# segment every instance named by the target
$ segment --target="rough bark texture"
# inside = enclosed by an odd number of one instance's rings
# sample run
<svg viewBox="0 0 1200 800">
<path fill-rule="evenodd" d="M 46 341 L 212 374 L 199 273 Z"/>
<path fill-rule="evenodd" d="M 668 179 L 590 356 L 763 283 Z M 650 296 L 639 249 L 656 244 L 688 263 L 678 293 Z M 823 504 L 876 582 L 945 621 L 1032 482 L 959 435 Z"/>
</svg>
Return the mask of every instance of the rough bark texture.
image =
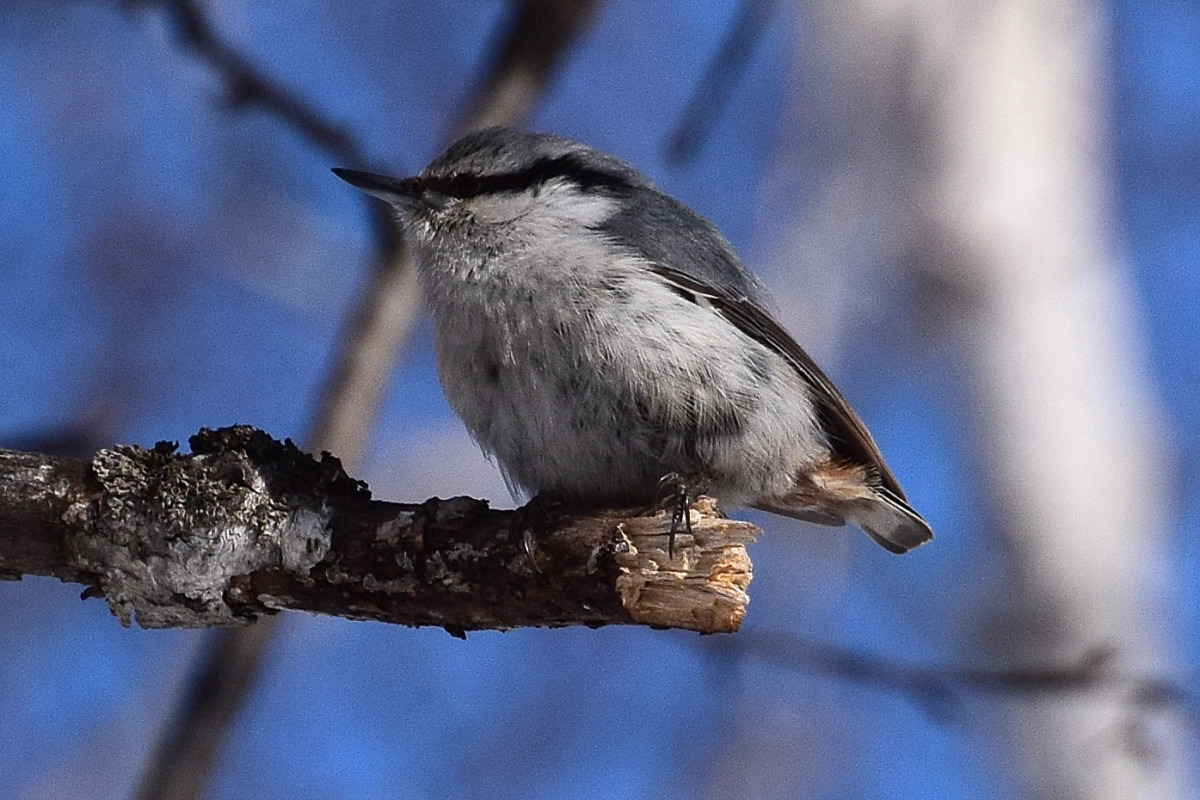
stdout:
<svg viewBox="0 0 1200 800">
<path fill-rule="evenodd" d="M 667 516 L 641 517 L 614 511 L 585 516 L 559 516 L 536 526 L 531 557 L 525 546 L 525 522 L 519 512 L 490 510 L 485 502 L 466 498 L 399 504 L 371 500 L 365 485 L 348 477 L 333 456 L 315 459 L 250 427 L 204 430 L 190 440 L 192 455 L 177 455 L 174 444 L 162 443 L 150 450 L 125 445 L 101 451 L 89 462 L 0 450 L 0 575 L 45 575 L 88 585 L 85 596 L 102 596 L 125 625 L 135 618 L 142 627 L 206 627 L 241 624 L 287 609 L 412 625 L 438 625 L 460 636 L 468 630 L 629 623 L 712 632 L 736 631 L 745 612 L 751 568 L 744 546 L 758 533 L 752 525 L 723 519 L 710 500 L 693 505 L 692 534 L 678 534 L 673 559 L 667 555 Z"/>
</svg>

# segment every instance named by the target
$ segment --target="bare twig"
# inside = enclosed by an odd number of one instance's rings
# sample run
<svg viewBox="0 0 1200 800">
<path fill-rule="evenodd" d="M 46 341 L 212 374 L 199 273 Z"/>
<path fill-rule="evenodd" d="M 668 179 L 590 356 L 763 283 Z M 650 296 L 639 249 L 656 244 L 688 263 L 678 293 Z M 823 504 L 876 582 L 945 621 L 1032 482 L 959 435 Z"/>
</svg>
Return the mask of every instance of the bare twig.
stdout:
<svg viewBox="0 0 1200 800">
<path fill-rule="evenodd" d="M 354 470 L 361 468 L 370 431 L 374 425 L 398 354 L 416 323 L 420 308 L 420 294 L 416 271 L 410 253 L 393 222 L 389 219 L 382 231 L 377 247 L 375 266 L 350 316 L 325 386 L 308 443 L 311 450 L 336 453 Z M 378 212 L 387 213 L 382 203 L 372 202 Z"/>
<path fill-rule="evenodd" d="M 84 412 L 79 417 L 60 426 L 30 431 L 0 439 L 0 449 L 21 450 L 74 458 L 86 458 L 101 448 L 111 444 L 116 429 L 114 415 L 110 408 L 102 406 Z"/>
<path fill-rule="evenodd" d="M 778 0 L 743 0 L 739 14 L 721 47 L 692 96 L 680 120 L 669 137 L 666 147 L 666 156 L 671 162 L 682 163 L 692 159 L 708 137 L 738 78 L 771 17 Z"/>
<path fill-rule="evenodd" d="M 316 449 L 337 452 L 357 464 L 360 460 L 366 435 L 381 401 L 383 388 L 397 352 L 413 326 L 419 301 L 414 271 L 392 220 L 382 204 L 371 204 L 371 214 L 379 245 L 376 270 L 352 321 L 344 357 L 339 359 L 312 438 Z M 142 779 L 137 796 L 149 800 L 183 800 L 200 796 L 223 739 L 260 667 L 274 627 L 274 618 L 266 617 L 252 628 L 236 628 L 216 634 L 209 650 L 198 665 L 192 688 L 169 722 Z M 303 99 L 279 83 L 266 77 L 246 58 L 218 36 L 199 3 L 192 0 L 129 0 L 128 5 L 156 5 L 169 14 L 186 49 L 209 64 L 223 80 L 233 109 L 258 108 L 293 128 L 312 144 L 340 162 L 366 166 L 368 160 L 360 143 L 343 127 L 330 122 Z"/>
<path fill-rule="evenodd" d="M 237 626 L 288 609 L 416 626 L 437 625 L 461 636 L 470 630 L 539 626 L 639 624 L 714 632 L 736 630 L 745 611 L 751 569 L 744 545 L 758 534 L 753 525 L 724 519 L 711 502 L 703 503 L 672 559 L 665 551 L 670 522 L 663 513 L 647 517 L 617 511 L 555 517 L 528 553 L 518 511 L 491 511 L 485 502 L 464 498 L 405 505 L 372 500 L 364 485 L 348 477 L 337 460 L 327 454 L 317 460 L 249 426 L 202 431 L 190 440 L 193 454 L 178 455 L 172 442 L 148 450 L 127 445 L 99 451 L 90 462 L 0 450 L 0 572 L 8 576 L 49 575 L 88 586 L 85 596 L 104 598 L 121 621 L 152 628 Z"/>
<path fill-rule="evenodd" d="M 286 123 L 310 142 L 335 157 L 351 163 L 367 163 L 360 145 L 346 129 L 327 120 L 301 97 L 274 80 L 267 77 L 248 59 L 220 38 L 197 0 L 124 0 L 128 7 L 157 6 L 167 13 L 185 47 L 212 67 L 224 83 L 229 101 L 234 108 L 257 107 Z"/>
<path fill-rule="evenodd" d="M 494 50 L 495 58 L 484 73 L 487 77 L 482 91 L 478 92 L 458 128 L 459 133 L 474 129 L 496 125 L 511 125 L 527 117 L 541 98 L 563 55 L 591 19 L 598 4 L 597 0 L 521 0 L 518 11 L 502 33 Z"/>
<path fill-rule="evenodd" d="M 989 668 L 915 665 L 843 648 L 806 641 L 786 634 L 757 632 L 739 635 L 735 640 L 707 640 L 701 645 L 729 659 L 751 657 L 786 669 L 801 670 L 909 698 L 938 722 L 952 721 L 958 714 L 965 694 L 986 694 L 1015 697 L 1029 697 L 1121 693 L 1131 705 L 1144 710 L 1171 708 L 1188 719 L 1195 732 L 1200 732 L 1200 696 L 1184 682 L 1163 677 L 1140 675 L 1118 671 L 1111 666 L 1116 653 L 1107 647 L 1094 647 L 1072 662 L 1052 665 Z"/>
<path fill-rule="evenodd" d="M 274 626 L 262 623 L 278 619 L 270 616 L 255 624 L 233 629 L 240 635 L 228 637 L 227 630 L 214 631 L 205 656 L 206 663 L 222 666 L 198 671 L 176 713 L 168 723 L 166 730 L 176 735 L 168 735 L 160 739 L 155 757 L 149 760 L 139 788 L 139 797 L 157 800 L 161 798 L 199 797 L 207 783 L 216 751 L 240 709 L 242 702 L 257 676 L 260 662 L 274 636 Z"/>
</svg>

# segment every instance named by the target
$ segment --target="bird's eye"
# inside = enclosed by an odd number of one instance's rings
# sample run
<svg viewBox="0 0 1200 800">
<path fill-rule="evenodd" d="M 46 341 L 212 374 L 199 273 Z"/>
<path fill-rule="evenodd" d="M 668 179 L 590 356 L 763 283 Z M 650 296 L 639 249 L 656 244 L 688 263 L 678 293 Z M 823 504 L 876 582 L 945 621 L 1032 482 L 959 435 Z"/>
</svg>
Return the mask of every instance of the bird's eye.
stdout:
<svg viewBox="0 0 1200 800">
<path fill-rule="evenodd" d="M 456 193 L 463 197 L 472 197 L 477 196 L 482 193 L 482 184 L 478 175 L 468 173 L 455 176 Z"/>
<path fill-rule="evenodd" d="M 437 188 L 446 195 L 457 198 L 467 198 L 479 195 L 482 189 L 478 176 L 468 173 L 454 173 L 436 181 Z"/>
</svg>

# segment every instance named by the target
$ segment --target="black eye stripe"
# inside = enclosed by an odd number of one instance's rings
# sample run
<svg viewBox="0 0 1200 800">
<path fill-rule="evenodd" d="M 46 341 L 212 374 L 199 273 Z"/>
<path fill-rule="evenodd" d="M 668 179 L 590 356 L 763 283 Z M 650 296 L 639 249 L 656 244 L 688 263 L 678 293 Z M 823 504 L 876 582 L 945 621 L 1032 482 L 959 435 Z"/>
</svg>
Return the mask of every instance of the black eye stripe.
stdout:
<svg viewBox="0 0 1200 800">
<path fill-rule="evenodd" d="M 583 190 L 606 189 L 612 191 L 623 191 L 632 188 L 633 184 L 623 176 L 581 164 L 574 156 L 566 156 L 540 159 L 524 170 L 484 175 L 461 173 L 444 176 L 430 176 L 422 179 L 426 187 L 451 197 L 468 198 L 493 193 L 522 191 L 535 187 L 553 179 L 562 179 L 573 183 Z"/>
</svg>

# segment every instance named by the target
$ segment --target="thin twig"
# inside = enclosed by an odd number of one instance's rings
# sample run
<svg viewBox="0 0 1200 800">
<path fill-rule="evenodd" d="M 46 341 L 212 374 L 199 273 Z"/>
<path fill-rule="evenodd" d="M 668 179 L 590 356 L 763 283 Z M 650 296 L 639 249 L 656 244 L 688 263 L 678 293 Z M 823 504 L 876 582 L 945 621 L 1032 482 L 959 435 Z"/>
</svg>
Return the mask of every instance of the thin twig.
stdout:
<svg viewBox="0 0 1200 800">
<path fill-rule="evenodd" d="M 1144 709 L 1170 708 L 1182 714 L 1200 734 L 1200 696 L 1184 682 L 1163 677 L 1124 673 L 1111 668 L 1116 652 L 1106 647 L 1094 647 L 1072 662 L 1052 665 L 989 668 L 921 665 L 906 663 L 831 645 L 816 643 L 781 633 L 752 632 L 739 635 L 736 639 L 703 641 L 701 645 L 729 659 L 752 658 L 787 669 L 801 670 L 909 698 L 938 722 L 949 722 L 957 717 L 965 694 L 986 694 L 1028 698 L 1050 695 L 1090 695 L 1119 692 L 1134 706 Z"/>
<path fill-rule="evenodd" d="M 666 149 L 667 160 L 674 163 L 684 163 L 693 159 L 710 134 L 733 89 L 771 17 L 778 0 L 744 0 L 739 13 L 722 45 L 690 99 L 680 120 L 668 138 Z"/>
<path fill-rule="evenodd" d="M 205 645 L 207 663 L 224 665 L 221 670 L 207 669 L 199 670 L 187 688 L 185 696 L 168 722 L 165 731 L 188 734 L 161 737 L 155 756 L 149 760 L 140 784 L 138 798 L 158 800 L 165 798 L 200 797 L 208 782 L 217 750 L 242 707 L 243 699 L 257 677 L 261 660 L 273 639 L 274 625 L 261 623 L 237 629 L 239 636 L 227 636 L 225 630 L 211 632 Z M 275 622 L 277 618 L 271 617 L 264 621 Z"/>
<path fill-rule="evenodd" d="M 498 38 L 493 60 L 484 73 L 487 77 L 483 90 L 477 93 L 457 129 L 460 134 L 469 130 L 497 125 L 511 125 L 527 117 L 542 97 L 565 53 L 591 19 L 598 4 L 597 0 L 520 0 L 518 10 Z"/>
<path fill-rule="evenodd" d="M 256 107 L 276 117 L 307 139 L 311 144 L 348 163 L 365 164 L 367 160 L 361 146 L 346 128 L 329 121 L 300 96 L 262 73 L 259 68 L 220 37 L 197 0 L 125 0 L 126 7 L 153 6 L 162 9 L 169 17 L 184 47 L 195 56 L 208 63 L 224 83 L 230 105 L 236 109 Z"/>
</svg>

